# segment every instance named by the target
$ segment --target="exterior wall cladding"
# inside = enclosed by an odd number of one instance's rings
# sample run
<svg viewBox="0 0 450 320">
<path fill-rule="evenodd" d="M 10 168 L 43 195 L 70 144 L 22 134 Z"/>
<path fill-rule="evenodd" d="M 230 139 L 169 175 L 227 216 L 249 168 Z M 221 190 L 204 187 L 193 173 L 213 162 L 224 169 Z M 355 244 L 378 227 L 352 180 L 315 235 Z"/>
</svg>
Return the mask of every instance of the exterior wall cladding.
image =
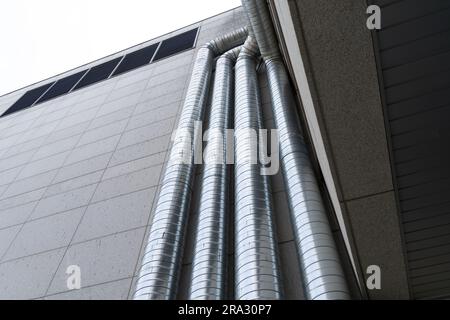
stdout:
<svg viewBox="0 0 450 320">
<path fill-rule="evenodd" d="M 126 299 L 132 297 L 152 211 L 157 195 L 172 131 L 176 125 L 178 116 L 186 91 L 197 48 L 176 55 L 19 112 L 0 118 L 0 299 Z M 272 178 L 279 246 L 286 299 L 303 299 L 303 292 L 281 176 L 277 175 Z M 200 25 L 196 48 L 219 35 L 246 25 L 246 19 L 241 7 L 206 20 L 130 49 L 134 50 Z M 178 298 L 186 298 L 190 270 L 193 230 L 188 231 Z M 78 265 L 81 269 L 81 290 L 70 290 L 66 287 L 68 265 Z M 265 122 L 268 128 L 273 127 L 268 92 L 262 70 L 261 75 L 261 90 Z M 26 91 L 42 82 L 0 98 L 0 115 Z M 124 54 L 127 50 L 96 62 L 93 65 Z M 233 252 L 230 248 L 229 256 L 232 262 Z M 68 76 L 69 72 L 54 78 Z M 76 73 L 81 67 L 69 73 Z"/>
</svg>

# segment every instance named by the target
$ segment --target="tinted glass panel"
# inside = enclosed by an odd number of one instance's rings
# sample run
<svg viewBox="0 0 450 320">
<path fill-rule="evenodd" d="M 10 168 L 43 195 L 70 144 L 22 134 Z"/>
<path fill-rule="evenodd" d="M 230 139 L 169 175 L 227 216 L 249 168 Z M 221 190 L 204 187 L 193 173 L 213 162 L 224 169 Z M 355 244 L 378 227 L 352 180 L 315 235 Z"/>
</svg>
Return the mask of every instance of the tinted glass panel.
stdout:
<svg viewBox="0 0 450 320">
<path fill-rule="evenodd" d="M 52 82 L 36 88 L 26 92 L 21 98 L 20 98 L 5 112 L 1 115 L 3 116 L 16 112 L 31 106 L 54 82 Z"/>
<path fill-rule="evenodd" d="M 157 43 L 141 49 L 130 53 L 126 55 L 115 71 L 113 75 L 117 75 L 140 67 L 149 63 L 155 52 L 158 45 Z"/>
<path fill-rule="evenodd" d="M 105 79 L 107 79 L 121 59 L 121 57 L 114 59 L 93 67 L 89 70 L 85 77 L 77 84 L 74 90 L 87 86 Z"/>
<path fill-rule="evenodd" d="M 40 98 L 37 103 L 41 103 L 51 99 L 62 95 L 70 91 L 73 87 L 81 78 L 86 72 L 88 70 L 85 70 L 80 72 L 58 80 L 45 94 L 45 95 Z"/>
<path fill-rule="evenodd" d="M 192 48 L 194 45 L 197 33 L 198 28 L 191 30 L 178 35 L 163 41 L 155 56 L 154 61 L 164 58 L 185 50 Z"/>
</svg>

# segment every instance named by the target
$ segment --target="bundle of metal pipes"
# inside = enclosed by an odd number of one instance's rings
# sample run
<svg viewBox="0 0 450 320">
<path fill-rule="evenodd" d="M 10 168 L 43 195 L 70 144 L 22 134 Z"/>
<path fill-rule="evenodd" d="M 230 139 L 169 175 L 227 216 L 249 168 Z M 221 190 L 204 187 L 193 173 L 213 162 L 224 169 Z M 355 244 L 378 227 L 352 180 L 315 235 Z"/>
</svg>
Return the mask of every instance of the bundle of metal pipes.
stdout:
<svg viewBox="0 0 450 320">
<path fill-rule="evenodd" d="M 194 156 L 196 141 L 195 122 L 203 120 L 215 57 L 217 59 L 211 106 L 208 119 L 210 132 L 213 128 L 222 132 L 231 127 L 234 113 L 234 129 L 240 133 L 235 136 L 235 152 L 234 179 L 231 179 L 230 165 L 225 164 L 228 142 L 226 134 L 208 136 L 208 152 L 221 154 L 223 163 L 204 164 L 200 182 L 200 195 L 197 215 L 189 299 L 228 299 L 226 280 L 228 262 L 226 258 L 227 240 L 230 229 L 226 226 L 230 215 L 234 211 L 234 263 L 231 267 L 234 271 L 234 299 L 283 299 L 283 290 L 275 230 L 270 180 L 260 172 L 262 165 L 252 160 L 253 140 L 245 133 L 247 129 L 262 129 L 262 114 L 256 66 L 260 54 L 266 65 L 275 123 L 279 131 L 281 164 L 305 291 L 307 299 L 348 299 L 350 296 L 319 188 L 297 120 L 293 96 L 265 1 L 245 0 L 243 4 L 249 19 L 249 26 L 209 42 L 199 48 L 177 130 L 195 139 L 175 139 L 165 171 L 156 208 L 154 212 L 134 297 L 136 299 L 172 299 L 176 297 L 195 173 Z M 234 210 L 230 206 L 230 182 L 234 181 Z M 180 156 L 188 154 L 187 160 L 180 162 Z"/>
</svg>

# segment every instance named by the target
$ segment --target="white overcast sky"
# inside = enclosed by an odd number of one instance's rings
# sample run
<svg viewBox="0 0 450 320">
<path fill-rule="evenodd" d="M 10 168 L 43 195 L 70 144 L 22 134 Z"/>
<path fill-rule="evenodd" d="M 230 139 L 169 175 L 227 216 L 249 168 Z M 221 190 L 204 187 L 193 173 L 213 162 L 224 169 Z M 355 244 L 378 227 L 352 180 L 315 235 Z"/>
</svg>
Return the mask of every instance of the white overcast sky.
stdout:
<svg viewBox="0 0 450 320">
<path fill-rule="evenodd" d="M 0 3 L 0 95 L 4 94 L 113 53 L 222 12 L 240 5 L 240 0 L 43 0 L 5 0 Z"/>
</svg>

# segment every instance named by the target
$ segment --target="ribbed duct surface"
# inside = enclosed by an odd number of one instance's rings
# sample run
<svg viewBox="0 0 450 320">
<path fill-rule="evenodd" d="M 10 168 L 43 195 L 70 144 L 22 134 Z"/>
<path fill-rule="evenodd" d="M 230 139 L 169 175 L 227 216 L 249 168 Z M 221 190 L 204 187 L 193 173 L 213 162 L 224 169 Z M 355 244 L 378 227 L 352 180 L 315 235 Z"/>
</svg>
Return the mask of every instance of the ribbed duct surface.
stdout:
<svg viewBox="0 0 450 320">
<path fill-rule="evenodd" d="M 297 246 L 306 295 L 308 299 L 349 299 L 350 296 L 346 281 L 318 185 L 309 157 L 307 149 L 299 129 L 293 96 L 285 66 L 280 55 L 266 2 L 258 0 L 242 0 L 243 4 L 266 65 L 275 123 L 276 127 L 279 131 L 281 164 Z"/>
<path fill-rule="evenodd" d="M 269 79 L 275 123 L 279 131 L 280 143 L 280 160 L 296 239 L 306 294 L 309 299 L 350 299 L 349 293 L 338 253 L 318 185 L 310 160 L 307 148 L 297 126 L 292 94 L 290 90 L 288 78 L 282 60 L 269 60 L 266 64 Z"/>
<path fill-rule="evenodd" d="M 196 134 L 195 130 L 195 122 L 202 120 L 205 107 L 205 102 L 209 86 L 214 55 L 230 49 L 243 41 L 246 36 L 246 29 L 239 30 L 209 43 L 199 49 L 193 70 L 192 75 L 178 125 L 178 134 L 171 149 L 156 208 L 153 215 L 146 246 L 134 297 L 136 299 L 174 299 L 176 295 L 178 280 L 181 264 L 186 225 L 192 190 L 194 172 L 193 155 Z M 186 139 L 190 135 L 193 141 Z"/>
<path fill-rule="evenodd" d="M 229 218 L 229 205 L 230 167 L 226 163 L 226 150 L 228 143 L 225 129 L 231 129 L 234 101 L 234 73 L 233 69 L 240 47 L 228 51 L 217 60 L 209 122 L 209 130 L 207 136 L 207 148 L 205 152 L 205 160 L 209 161 L 204 164 L 201 183 L 201 187 L 193 257 L 191 280 L 189 299 L 198 300 L 220 300 L 226 297 L 225 285 L 226 271 L 227 222 Z"/>
<path fill-rule="evenodd" d="M 275 232 L 271 194 L 268 176 L 261 175 L 261 165 L 257 164 L 255 151 L 256 143 L 249 129 L 257 130 L 261 128 L 262 118 L 254 53 L 249 55 L 250 50 L 242 50 L 236 65 L 236 74 L 235 97 L 236 101 L 235 116 L 235 154 L 236 158 L 235 171 L 235 299 L 282 299 L 282 290 Z M 250 36 L 243 48 L 249 49 L 256 46 L 249 46 L 252 40 Z"/>
<path fill-rule="evenodd" d="M 248 32 L 246 27 L 242 27 L 228 34 L 219 37 L 213 40 L 205 45 L 212 50 L 216 56 L 220 55 L 233 48 L 240 46 L 245 40 Z"/>
<path fill-rule="evenodd" d="M 250 24 L 249 28 L 252 34 L 255 38 L 262 56 L 265 60 L 280 57 L 280 53 L 277 46 L 277 39 L 272 24 L 268 10 L 267 4 L 265 0 L 256 1 L 258 0 L 250 1 L 242 0 L 242 4 L 249 19 Z"/>
</svg>

